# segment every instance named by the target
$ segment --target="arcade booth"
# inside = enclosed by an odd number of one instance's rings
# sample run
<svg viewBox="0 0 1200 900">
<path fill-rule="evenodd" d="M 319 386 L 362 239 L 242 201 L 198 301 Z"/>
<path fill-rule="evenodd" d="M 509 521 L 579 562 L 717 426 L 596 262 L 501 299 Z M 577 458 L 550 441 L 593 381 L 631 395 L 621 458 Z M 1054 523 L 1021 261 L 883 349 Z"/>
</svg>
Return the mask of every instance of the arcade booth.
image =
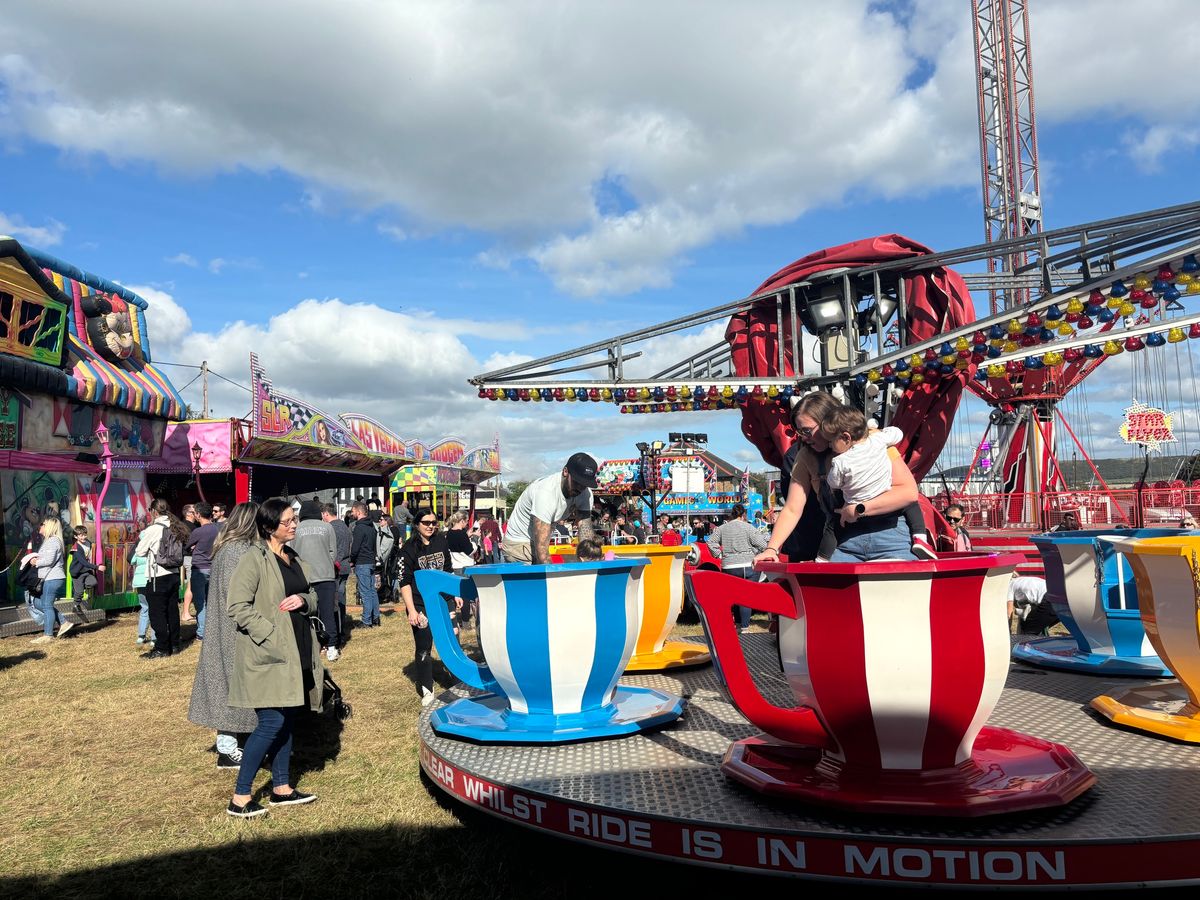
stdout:
<svg viewBox="0 0 1200 900">
<path fill-rule="evenodd" d="M 470 448 L 460 440 L 450 437 L 431 445 L 417 441 L 408 443 L 409 454 L 420 462 L 400 467 L 391 477 L 389 487 L 390 506 L 394 506 L 402 498 L 407 500 L 410 509 L 428 507 L 442 519 L 459 508 L 461 492 L 467 491 L 468 505 L 473 515 L 477 491 L 480 485 L 499 474 L 500 466 L 498 437 L 492 445 Z"/>
<path fill-rule="evenodd" d="M 129 289 L 36 251 L 30 251 L 11 238 L 0 238 L 0 501 L 3 505 L 3 544 L 6 565 L 18 557 L 41 520 L 50 515 L 60 518 L 65 534 L 82 523 L 93 541 L 99 540 L 107 570 L 90 601 L 89 618 L 102 618 L 104 609 L 124 604 L 125 560 L 111 550 L 130 539 L 152 500 L 147 481 L 146 467 L 161 457 L 168 420 L 182 418 L 186 406 L 166 374 L 153 364 L 145 313 L 149 303 Z M 18 634 L 40 629 L 29 618 L 16 582 L 17 566 L 10 566 L 0 585 L 0 633 Z"/>
<path fill-rule="evenodd" d="M 598 487 L 593 492 L 602 499 L 619 504 L 637 503 L 635 508 L 643 513 L 643 520 L 649 522 L 657 515 L 665 513 L 690 525 L 698 518 L 720 524 L 735 504 L 741 504 L 747 509 L 749 521 L 753 523 L 757 514 L 764 511 L 763 496 L 750 488 L 747 470 L 737 468 L 705 448 L 684 442 L 673 442 L 652 457 L 633 459 L 614 459 L 603 462 L 597 473 Z M 691 535 L 685 535 L 685 540 L 691 543 Z"/>
</svg>

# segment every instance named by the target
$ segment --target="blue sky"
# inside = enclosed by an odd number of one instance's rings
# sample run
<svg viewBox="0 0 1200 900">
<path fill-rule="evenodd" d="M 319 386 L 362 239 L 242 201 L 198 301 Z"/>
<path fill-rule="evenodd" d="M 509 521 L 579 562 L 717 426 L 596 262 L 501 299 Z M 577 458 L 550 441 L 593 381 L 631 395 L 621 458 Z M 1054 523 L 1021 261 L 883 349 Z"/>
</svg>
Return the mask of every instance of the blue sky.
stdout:
<svg viewBox="0 0 1200 900">
<path fill-rule="evenodd" d="M 511 476 L 534 475 L 578 447 L 614 457 L 661 431 L 707 430 L 718 453 L 754 465 L 733 413 L 628 419 L 607 408 L 514 408 L 475 400 L 464 379 L 504 360 L 535 357 L 737 298 L 783 264 L 822 247 L 893 230 L 943 250 L 983 238 L 968 3 L 945 0 L 899 4 L 787 3 L 635 5 L 503 4 L 345 3 L 336 8 L 320 2 L 195 5 L 117 0 L 104 6 L 48 0 L 14 5 L 0 29 L 8 54 L 0 59 L 0 231 L 141 291 L 152 304 L 151 337 L 159 360 L 211 364 L 236 381 L 248 380 L 248 351 L 257 350 L 276 384 L 333 412 L 365 411 L 410 437 L 459 436 L 482 443 L 499 430 Z M 1098 0 L 1084 17 L 1066 0 L 1035 3 L 1032 41 L 1037 81 L 1043 202 L 1050 228 L 1193 200 L 1200 120 L 1187 51 L 1200 37 L 1191 4 L 1156 0 L 1138 6 Z M 1097 379 L 1096 408 L 1117 409 L 1128 399 L 1128 375 Z M 242 415 L 247 396 L 223 384 L 213 390 L 218 414 Z M 963 433 L 983 426 L 978 407 L 963 415 Z M 696 345 L 681 341 L 656 348 L 664 358 Z M 1171 34 L 1171 47 L 1127 37 Z M 235 7 L 241 27 L 227 31 Z"/>
</svg>

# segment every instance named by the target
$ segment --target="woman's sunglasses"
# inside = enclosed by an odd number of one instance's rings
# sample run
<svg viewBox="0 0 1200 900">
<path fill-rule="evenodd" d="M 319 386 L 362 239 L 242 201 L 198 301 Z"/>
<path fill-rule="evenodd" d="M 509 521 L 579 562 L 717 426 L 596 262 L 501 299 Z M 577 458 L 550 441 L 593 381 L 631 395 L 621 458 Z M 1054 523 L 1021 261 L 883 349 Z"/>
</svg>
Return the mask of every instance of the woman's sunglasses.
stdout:
<svg viewBox="0 0 1200 900">
<path fill-rule="evenodd" d="M 963 521 L 963 517 L 959 516 L 960 517 L 947 517 L 947 521 L 953 524 L 955 524 Z"/>
<path fill-rule="evenodd" d="M 436 519 L 432 520 L 422 520 L 417 523 L 422 526 L 433 527 L 437 525 L 437 520 Z"/>
</svg>

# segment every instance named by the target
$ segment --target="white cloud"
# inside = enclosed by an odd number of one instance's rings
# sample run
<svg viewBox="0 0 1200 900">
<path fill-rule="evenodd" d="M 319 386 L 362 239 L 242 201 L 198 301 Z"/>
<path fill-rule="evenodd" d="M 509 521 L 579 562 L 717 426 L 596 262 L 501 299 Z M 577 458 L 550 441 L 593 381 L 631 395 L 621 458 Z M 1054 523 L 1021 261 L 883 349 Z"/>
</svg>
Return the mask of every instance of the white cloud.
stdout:
<svg viewBox="0 0 1200 900">
<path fill-rule="evenodd" d="M 377 226 L 378 232 L 398 242 L 405 242 L 408 238 L 408 233 L 401 227 L 392 224 L 382 223 Z"/>
<path fill-rule="evenodd" d="M 324 2 L 168 4 L 149 14 L 137 0 L 113 0 L 100 13 L 63 0 L 48 0 L 10 12 L 0 26 L 0 41 L 12 51 L 0 67 L 8 132 L 80 153 L 154 162 L 174 171 L 287 170 L 304 181 L 303 205 L 316 212 L 355 206 L 403 213 L 404 235 L 463 227 L 495 237 L 499 258 L 530 256 L 565 290 L 581 294 L 615 293 L 666 283 L 689 251 L 748 226 L 786 222 L 853 189 L 890 195 L 973 183 L 976 154 L 970 84 L 942 83 L 905 87 L 915 63 L 905 28 L 866 0 L 800 4 L 769 0 L 748 6 L 675 2 L 547 6 L 531 0 L 500 4 L 347 0 L 333 17 Z M 139 59 L 139 76 L 110 64 L 113 53 Z M 959 10 L 955 40 L 965 42 L 967 15 Z M 220 58 L 220 72 L 191 60 Z"/>
<path fill-rule="evenodd" d="M 249 269 L 256 269 L 260 267 L 258 260 L 253 258 L 243 258 L 231 259 L 220 257 L 215 257 L 209 261 L 207 267 L 210 272 L 215 275 L 221 274 L 226 268 Z"/>
<path fill-rule="evenodd" d="M 181 252 L 173 256 L 165 258 L 164 261 L 171 264 L 177 264 L 195 268 L 199 265 L 198 261 L 191 255 L 185 252 Z"/>
<path fill-rule="evenodd" d="M 30 244 L 37 248 L 51 247 L 60 243 L 67 229 L 64 224 L 52 218 L 47 219 L 47 225 L 37 226 L 27 223 L 21 215 L 0 212 L 0 233 Z"/>
<path fill-rule="evenodd" d="M 1133 160 L 1142 171 L 1155 172 L 1161 169 L 1162 158 L 1170 152 L 1188 152 L 1200 145 L 1200 128 L 1182 127 L 1175 125 L 1153 125 L 1144 131 L 1124 136 L 1122 142 Z"/>
<path fill-rule="evenodd" d="M 896 13 L 868 0 L 700 4 L 678 0 L 550 5 L 535 0 L 385 3 L 344 0 L 333 17 L 325 0 L 145 4 L 139 0 L 112 0 L 102 6 L 44 0 L 7 9 L 0 31 L 0 136 L 41 142 L 77 154 L 153 162 L 170 171 L 286 171 L 303 181 L 301 208 L 324 215 L 352 208 L 376 210 L 389 222 L 379 230 L 409 240 L 444 229 L 469 229 L 495 240 L 480 258 L 494 265 L 528 256 L 564 289 L 584 296 L 666 284 L 695 248 L 751 227 L 785 223 L 849 196 L 913 196 L 948 187 L 976 190 L 978 155 L 970 10 L 958 0 L 916 0 Z M 1119 117 L 1127 133 L 1096 135 L 1095 145 L 1122 147 L 1140 164 L 1151 166 L 1169 149 L 1193 151 L 1200 122 L 1189 48 L 1200 43 L 1200 21 L 1190 0 L 1090 0 L 1039 0 L 1030 13 L 1041 124 Z M 112 58 L 138 59 L 138 67 L 113 66 Z"/>
<path fill-rule="evenodd" d="M 628 453 L 633 442 L 648 431 L 691 430 L 697 419 L 685 414 L 657 416 L 649 423 L 642 417 L 620 416 L 610 404 L 517 404 L 481 401 L 467 379 L 477 372 L 528 360 L 530 356 L 511 352 L 493 354 L 481 364 L 461 340 L 464 335 L 530 335 L 521 323 L 475 322 L 385 310 L 373 305 L 331 300 L 306 299 L 263 323 L 236 321 L 211 332 L 194 330 L 190 317 L 171 294 L 149 285 L 129 285 L 149 302 L 147 317 L 154 360 L 195 365 L 205 359 L 214 373 L 209 380 L 211 407 L 216 416 L 244 416 L 250 408 L 249 393 L 217 376 L 249 386 L 249 352 L 255 351 L 278 389 L 331 413 L 354 412 L 369 414 L 405 437 L 430 440 L 453 434 L 473 444 L 484 444 L 500 433 L 506 478 L 527 478 L 555 468 L 576 448 L 595 448 L 600 457 Z M 183 387 L 197 374 L 193 369 L 167 369 L 177 387 Z M 182 393 L 190 404 L 199 407 L 201 386 L 199 380 Z"/>
</svg>

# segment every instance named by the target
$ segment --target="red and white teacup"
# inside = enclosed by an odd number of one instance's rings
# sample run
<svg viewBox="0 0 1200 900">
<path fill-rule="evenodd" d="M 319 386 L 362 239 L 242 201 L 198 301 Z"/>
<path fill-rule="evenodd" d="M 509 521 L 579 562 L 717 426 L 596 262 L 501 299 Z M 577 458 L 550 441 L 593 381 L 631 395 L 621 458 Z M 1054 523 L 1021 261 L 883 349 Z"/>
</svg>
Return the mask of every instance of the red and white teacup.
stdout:
<svg viewBox="0 0 1200 900">
<path fill-rule="evenodd" d="M 704 571 L 689 576 L 732 701 L 754 725 L 782 741 L 825 748 L 827 756 L 845 765 L 880 770 L 926 770 L 952 767 L 965 761 L 1002 692 L 1009 668 L 1009 632 L 1006 608 L 1008 583 L 1020 555 L 980 555 L 926 563 L 907 562 L 763 564 L 761 569 L 781 576 L 781 583 L 757 584 Z M 766 702 L 752 682 L 728 610 L 735 603 L 780 615 L 780 658 L 798 708 L 788 710 Z"/>
</svg>

